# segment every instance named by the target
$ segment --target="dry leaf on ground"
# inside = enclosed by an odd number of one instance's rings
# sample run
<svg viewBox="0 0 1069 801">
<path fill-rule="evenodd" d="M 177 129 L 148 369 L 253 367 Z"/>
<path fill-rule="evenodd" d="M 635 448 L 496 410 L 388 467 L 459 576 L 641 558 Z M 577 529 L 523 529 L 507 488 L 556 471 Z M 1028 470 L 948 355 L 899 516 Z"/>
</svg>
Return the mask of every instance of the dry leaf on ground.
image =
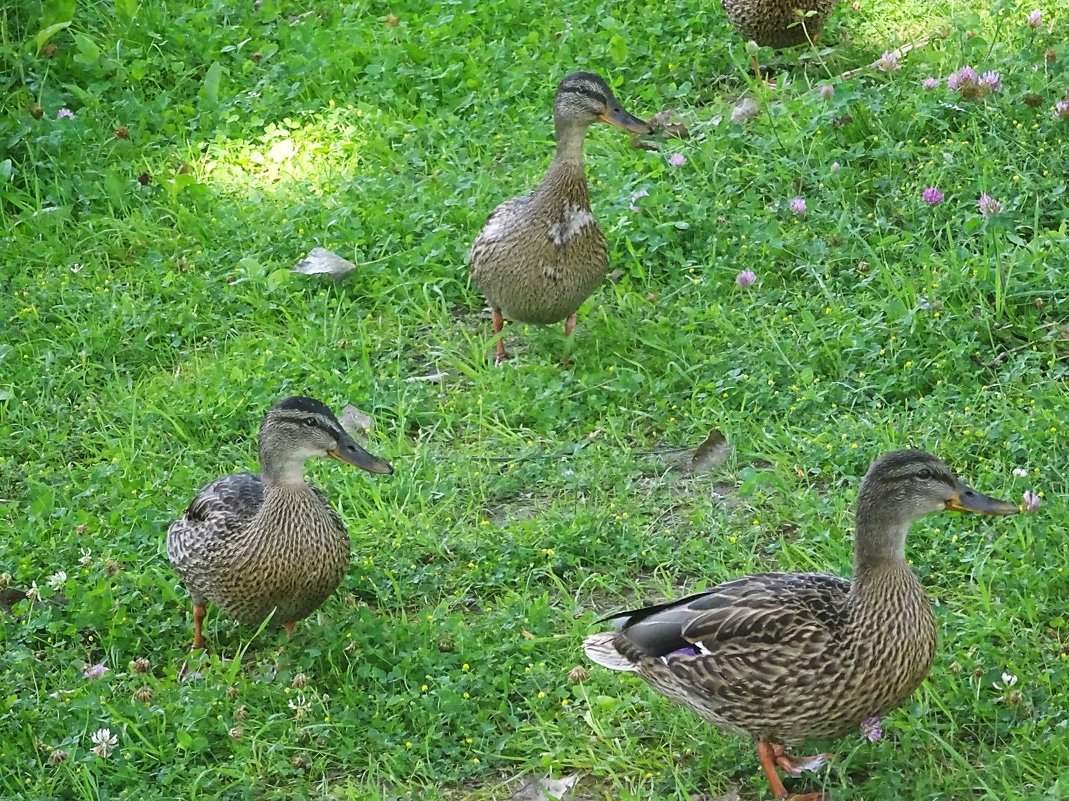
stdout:
<svg viewBox="0 0 1069 801">
<path fill-rule="evenodd" d="M 703 442 L 694 450 L 684 454 L 679 462 L 679 468 L 690 475 L 697 475 L 715 470 L 723 466 L 730 456 L 731 447 L 723 433 L 714 427 Z"/>
</svg>

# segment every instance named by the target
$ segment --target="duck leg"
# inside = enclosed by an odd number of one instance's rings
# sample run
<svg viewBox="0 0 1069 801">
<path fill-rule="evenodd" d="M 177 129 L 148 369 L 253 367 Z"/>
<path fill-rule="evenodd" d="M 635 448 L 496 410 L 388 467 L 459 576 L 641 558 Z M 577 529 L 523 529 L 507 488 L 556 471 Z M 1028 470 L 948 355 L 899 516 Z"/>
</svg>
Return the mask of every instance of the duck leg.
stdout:
<svg viewBox="0 0 1069 801">
<path fill-rule="evenodd" d="M 777 771 L 778 765 L 792 775 L 799 775 L 805 769 L 814 769 L 824 762 L 825 756 L 805 758 L 793 758 L 786 754 L 782 746 L 761 741 L 757 745 L 759 761 L 769 782 L 773 797 L 779 801 L 824 801 L 827 797 L 825 793 L 788 794 Z"/>
<path fill-rule="evenodd" d="M 193 617 L 194 639 L 192 646 L 191 651 L 196 651 L 198 650 L 207 651 L 207 642 L 202 633 L 203 623 L 206 616 L 206 606 L 202 604 L 194 604 L 193 609 Z M 183 662 L 178 672 L 177 678 L 179 682 L 184 682 L 189 672 L 189 656 Z"/>
<path fill-rule="evenodd" d="M 496 343 L 495 366 L 499 366 L 508 360 L 512 358 L 505 348 L 503 338 L 499 336 Z M 504 319 L 500 309 L 494 308 L 492 311 L 492 325 L 494 333 L 500 335 L 504 326 Z"/>
<path fill-rule="evenodd" d="M 192 650 L 201 650 L 207 648 L 207 643 L 202 632 L 203 622 L 206 616 L 206 606 L 202 604 L 194 604 L 193 611 L 193 618 L 194 640 L 192 646 Z"/>
<path fill-rule="evenodd" d="M 564 329 L 564 334 L 568 341 L 568 345 L 566 345 L 570 351 L 571 336 L 577 324 L 577 313 L 574 313 L 565 320 Z M 561 366 L 567 366 L 571 364 L 570 353 L 566 352 L 561 361 Z"/>
<path fill-rule="evenodd" d="M 564 333 L 565 337 L 570 337 L 577 324 L 577 313 L 574 313 L 566 319 L 564 327 Z"/>
</svg>

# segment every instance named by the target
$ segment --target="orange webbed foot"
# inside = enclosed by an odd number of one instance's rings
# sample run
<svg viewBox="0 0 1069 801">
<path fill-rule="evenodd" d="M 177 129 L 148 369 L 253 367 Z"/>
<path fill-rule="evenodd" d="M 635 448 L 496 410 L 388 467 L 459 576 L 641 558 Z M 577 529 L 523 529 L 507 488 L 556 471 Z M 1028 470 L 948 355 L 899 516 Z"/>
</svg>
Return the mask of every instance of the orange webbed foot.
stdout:
<svg viewBox="0 0 1069 801">
<path fill-rule="evenodd" d="M 828 795 L 822 792 L 798 794 L 788 794 L 777 771 L 778 766 L 792 776 L 798 776 L 805 770 L 816 770 L 833 755 L 821 754 L 810 757 L 794 757 L 786 753 L 782 745 L 760 741 L 757 745 L 759 759 L 774 797 L 778 801 L 824 801 Z"/>
</svg>

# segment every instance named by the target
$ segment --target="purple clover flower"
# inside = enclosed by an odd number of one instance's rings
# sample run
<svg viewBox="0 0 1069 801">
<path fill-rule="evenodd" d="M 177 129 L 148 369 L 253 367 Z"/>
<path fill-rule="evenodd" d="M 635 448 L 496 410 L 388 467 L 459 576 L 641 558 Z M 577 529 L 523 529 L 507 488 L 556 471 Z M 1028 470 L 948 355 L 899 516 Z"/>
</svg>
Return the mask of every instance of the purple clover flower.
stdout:
<svg viewBox="0 0 1069 801">
<path fill-rule="evenodd" d="M 829 84 L 824 84 L 819 87 L 819 95 L 825 100 L 832 100 L 835 96 L 835 88 Z"/>
<path fill-rule="evenodd" d="M 952 91 L 958 91 L 964 93 L 970 89 L 975 89 L 979 81 L 979 77 L 976 71 L 970 66 L 966 65 L 950 75 L 947 79 L 947 87 Z"/>
<path fill-rule="evenodd" d="M 1021 509 L 1025 512 L 1034 512 L 1039 508 L 1041 501 L 1040 496 L 1035 491 L 1028 490 L 1023 493 Z"/>
<path fill-rule="evenodd" d="M 797 216 L 804 216 L 807 212 L 807 204 L 804 197 L 795 197 L 789 201 L 789 210 Z"/>
<path fill-rule="evenodd" d="M 982 193 L 978 201 L 978 209 L 981 215 L 985 217 L 990 217 L 999 213 L 1003 210 L 1003 205 L 994 197 L 986 193 Z"/>
<path fill-rule="evenodd" d="M 735 279 L 736 285 L 741 288 L 747 288 L 756 282 L 757 276 L 753 271 L 747 270 L 743 270 L 738 273 Z"/>
<path fill-rule="evenodd" d="M 922 89 L 929 91 L 938 88 L 941 84 L 940 79 L 935 77 L 926 77 L 921 83 Z"/>
<path fill-rule="evenodd" d="M 900 65 L 898 61 L 898 54 L 887 50 L 875 64 L 878 69 L 885 72 L 889 72 L 900 69 Z"/>
<path fill-rule="evenodd" d="M 861 723 L 861 731 L 863 736 L 871 742 L 876 742 L 882 738 L 882 728 L 880 719 L 875 716 L 871 716 Z"/>
<path fill-rule="evenodd" d="M 57 110 L 56 117 L 57 120 L 62 119 L 71 119 L 75 118 L 75 113 L 65 106 Z"/>
<path fill-rule="evenodd" d="M 668 160 L 668 164 L 673 167 L 680 167 L 686 163 L 686 159 L 684 155 L 679 153 L 674 153 L 669 156 Z"/>
<path fill-rule="evenodd" d="M 109 670 L 102 662 L 88 667 L 83 672 L 83 678 L 90 680 L 94 680 L 102 677 Z"/>
<path fill-rule="evenodd" d="M 940 203 L 944 200 L 944 195 L 937 187 L 931 186 L 924 189 L 922 193 L 922 200 L 930 206 L 938 205 Z"/>
<path fill-rule="evenodd" d="M 1000 76 L 997 71 L 986 71 L 980 78 L 978 83 L 982 95 L 999 92 L 1002 87 Z"/>
<path fill-rule="evenodd" d="M 1027 18 L 1027 24 L 1034 29 L 1038 29 L 1042 27 L 1043 23 L 1043 19 L 1042 12 L 1037 9 L 1030 12 Z"/>
<path fill-rule="evenodd" d="M 1054 113 L 1055 118 L 1059 120 L 1069 120 L 1069 99 L 1064 99 L 1059 101 L 1055 104 Z"/>
</svg>

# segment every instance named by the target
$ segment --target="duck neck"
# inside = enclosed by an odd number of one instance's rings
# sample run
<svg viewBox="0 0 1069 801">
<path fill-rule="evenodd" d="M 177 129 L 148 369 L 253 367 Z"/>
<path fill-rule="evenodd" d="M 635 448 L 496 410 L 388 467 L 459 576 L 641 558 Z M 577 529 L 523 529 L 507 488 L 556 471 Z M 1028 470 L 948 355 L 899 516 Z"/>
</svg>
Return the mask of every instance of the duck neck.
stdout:
<svg viewBox="0 0 1069 801">
<path fill-rule="evenodd" d="M 859 501 L 856 522 L 855 549 L 855 574 L 860 574 L 902 567 L 908 570 L 905 554 L 905 542 L 911 521 L 888 518 L 883 510 L 868 502 L 863 496 Z"/>
<path fill-rule="evenodd" d="M 859 527 L 855 548 L 854 572 L 852 577 L 850 595 L 857 610 L 897 608 L 901 605 L 912 606 L 925 598 L 924 589 L 906 561 L 903 544 L 908 523 L 892 529 L 886 529 L 877 536 L 868 537 L 876 533 Z"/>
<path fill-rule="evenodd" d="M 558 117 L 555 121 L 555 136 L 557 144 L 555 162 L 563 162 L 578 165 L 582 169 L 583 159 L 582 148 L 588 126 L 566 121 Z"/>
<path fill-rule="evenodd" d="M 304 479 L 304 458 L 287 455 L 282 455 L 270 453 L 261 448 L 260 453 L 261 474 L 266 490 L 279 488 L 286 489 L 306 489 L 307 485 Z"/>
</svg>

